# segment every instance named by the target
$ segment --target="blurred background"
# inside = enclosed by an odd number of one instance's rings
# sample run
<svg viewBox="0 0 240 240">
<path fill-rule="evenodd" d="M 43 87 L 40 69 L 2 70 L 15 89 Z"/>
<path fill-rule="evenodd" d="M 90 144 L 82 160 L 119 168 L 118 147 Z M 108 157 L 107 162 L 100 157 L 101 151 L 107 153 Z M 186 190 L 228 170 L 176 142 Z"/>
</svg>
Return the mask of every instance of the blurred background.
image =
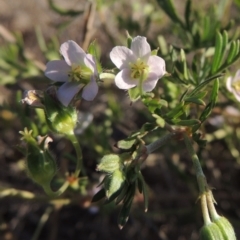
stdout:
<svg viewBox="0 0 240 240">
<path fill-rule="evenodd" d="M 142 195 L 136 194 L 130 217 L 125 227 L 120 231 L 117 225 L 119 207 L 112 204 L 90 203 L 102 176 L 95 171 L 96 165 L 104 154 L 117 151 L 113 144 L 125 137 L 132 131 L 139 129 L 145 121 L 151 121 L 151 116 L 139 101 L 131 105 L 124 91 L 118 90 L 111 80 L 102 83 L 98 96 L 93 102 L 79 102 L 77 107 L 84 123 L 79 129 L 84 161 L 89 179 L 88 188 L 84 191 L 86 180 L 82 179 L 82 188 L 72 189 L 58 199 L 52 200 L 48 199 L 42 189 L 29 179 L 24 169 L 24 156 L 18 149 L 20 142 L 19 132 L 26 126 L 34 131 L 35 136 L 47 134 L 47 129 L 42 112 L 22 105 L 20 101 L 25 90 L 37 89 L 43 90 L 51 83 L 44 76 L 45 65 L 48 61 L 61 58 L 58 51 L 62 42 L 72 39 L 86 50 L 92 41 L 96 42 L 103 66 L 107 68 L 113 67 L 109 59 L 109 53 L 115 45 L 126 45 L 126 29 L 132 36 L 141 35 L 147 37 L 153 48 L 157 48 L 159 36 L 163 35 L 167 43 L 180 47 L 179 30 L 154 0 L 89 1 L 79 0 L 64 1 L 60 0 L 0 0 L 0 166 L 0 240 L 81 240 L 108 239 L 125 240 L 134 239 L 179 240 L 198 239 L 199 230 L 203 224 L 198 197 L 197 185 L 191 161 L 182 143 L 173 141 L 148 158 L 142 170 L 144 176 L 149 187 L 149 210 L 145 214 Z M 206 124 L 204 135 L 209 142 L 205 148 L 198 149 L 205 173 L 217 202 L 217 211 L 231 221 L 240 239 L 240 121 L 239 104 L 233 104 L 235 108 L 226 103 L 216 107 L 213 115 Z M 222 21 L 223 26 L 231 18 L 239 26 L 239 1 L 193 1 L 192 5 L 199 15 L 205 15 L 212 7 L 222 4 Z M 74 171 L 74 166 L 70 154 L 75 154 L 71 144 L 66 140 L 53 134 L 54 142 L 49 146 L 57 158 L 59 169 L 58 176 L 63 176 L 66 171 Z M 180 17 L 184 14 L 185 1 L 173 1 Z M 153 135 L 145 142 L 150 142 L 158 137 Z"/>
</svg>

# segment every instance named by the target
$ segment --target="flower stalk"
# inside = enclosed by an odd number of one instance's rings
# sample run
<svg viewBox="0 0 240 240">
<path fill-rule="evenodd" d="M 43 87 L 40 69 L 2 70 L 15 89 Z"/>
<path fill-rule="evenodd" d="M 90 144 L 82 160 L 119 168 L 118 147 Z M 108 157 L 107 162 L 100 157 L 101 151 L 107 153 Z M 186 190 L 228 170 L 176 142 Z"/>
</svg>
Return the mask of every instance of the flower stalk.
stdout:
<svg viewBox="0 0 240 240">
<path fill-rule="evenodd" d="M 198 157 L 197 154 L 196 154 L 191 141 L 188 135 L 185 132 L 184 137 L 185 145 L 186 145 L 189 155 L 190 155 L 193 162 L 194 167 L 196 174 L 198 185 L 200 193 L 200 195 L 204 194 L 208 189 L 208 184 L 207 186 L 206 178 L 204 174 Z"/>
<path fill-rule="evenodd" d="M 82 156 L 82 152 L 81 147 L 78 141 L 76 136 L 73 134 L 74 135 L 69 135 L 68 138 L 72 143 L 75 149 L 77 157 L 77 159 L 75 171 L 73 176 L 77 178 L 78 178 L 81 171 L 85 176 L 85 171 L 83 165 Z"/>
</svg>

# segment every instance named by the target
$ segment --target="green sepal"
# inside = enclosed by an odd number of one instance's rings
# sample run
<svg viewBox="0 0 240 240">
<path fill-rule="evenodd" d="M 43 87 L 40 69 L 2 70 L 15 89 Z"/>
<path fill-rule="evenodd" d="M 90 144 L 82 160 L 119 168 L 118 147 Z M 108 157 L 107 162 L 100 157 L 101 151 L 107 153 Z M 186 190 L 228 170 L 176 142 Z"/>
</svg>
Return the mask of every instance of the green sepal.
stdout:
<svg viewBox="0 0 240 240">
<path fill-rule="evenodd" d="M 164 128 L 165 124 L 165 120 L 160 116 L 156 114 L 152 114 L 153 117 L 157 119 L 156 120 L 157 125 L 161 127 L 162 128 Z"/>
<path fill-rule="evenodd" d="M 134 102 L 136 101 L 140 98 L 141 94 L 140 89 L 137 85 L 136 87 L 128 89 L 128 93 L 131 101 Z"/>
<path fill-rule="evenodd" d="M 87 52 L 93 56 L 94 57 L 97 64 L 97 67 L 98 73 L 102 73 L 103 69 L 102 70 L 102 66 L 100 62 L 100 49 L 98 45 L 97 46 L 96 41 L 92 41 L 94 42 L 91 42 L 88 48 Z"/>
</svg>

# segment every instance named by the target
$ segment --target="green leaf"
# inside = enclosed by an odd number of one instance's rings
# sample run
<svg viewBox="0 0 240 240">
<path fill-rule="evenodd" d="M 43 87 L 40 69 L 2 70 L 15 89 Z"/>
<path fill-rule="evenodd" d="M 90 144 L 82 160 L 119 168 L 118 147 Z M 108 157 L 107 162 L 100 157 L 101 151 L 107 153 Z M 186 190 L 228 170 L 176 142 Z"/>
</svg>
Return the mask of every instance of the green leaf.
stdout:
<svg viewBox="0 0 240 240">
<path fill-rule="evenodd" d="M 61 8 L 54 4 L 53 0 L 48 0 L 48 1 L 50 8 L 59 14 L 65 16 L 76 16 L 81 14 L 85 11 L 82 10 L 80 11 L 70 10 L 66 10 L 62 8 Z"/>
<path fill-rule="evenodd" d="M 237 48 L 237 45 L 235 41 L 232 41 L 230 45 L 229 54 L 228 52 L 227 61 L 226 60 L 227 64 L 230 64 L 233 60 L 235 56 Z"/>
<path fill-rule="evenodd" d="M 122 229 L 128 220 L 130 211 L 131 209 L 131 204 L 125 204 L 124 204 L 121 209 L 118 217 L 118 225 L 120 229 Z M 131 199 L 131 203 L 132 203 L 133 199 L 133 196 Z"/>
<path fill-rule="evenodd" d="M 156 118 L 156 122 L 158 125 L 159 126 L 162 128 L 165 126 L 165 120 L 163 118 L 156 114 L 152 114 L 153 117 Z"/>
<path fill-rule="evenodd" d="M 190 28 L 190 21 L 191 9 L 191 5 L 192 1 L 191 0 L 187 0 L 185 7 L 185 11 L 184 13 L 186 25 L 189 30 Z"/>
<path fill-rule="evenodd" d="M 176 125 L 183 126 L 193 126 L 198 124 L 201 123 L 198 119 L 181 120 L 177 119 L 175 120 L 174 118 L 173 120 L 171 120 L 172 123 Z"/>
<path fill-rule="evenodd" d="M 176 12 L 176 10 L 173 4 L 172 0 L 157 0 L 157 2 L 160 6 L 165 12 L 172 20 L 174 22 L 176 22 L 180 24 L 184 29 L 185 27 L 184 25 L 178 16 Z"/>
<path fill-rule="evenodd" d="M 172 119 L 170 118 L 174 118 L 178 117 L 184 113 L 183 106 L 184 108 L 184 102 L 180 102 L 175 108 L 170 111 L 165 115 L 166 117 Z"/>
<path fill-rule="evenodd" d="M 129 149 L 133 146 L 136 141 L 136 137 L 134 136 L 130 136 L 132 137 L 129 137 L 125 139 L 121 140 L 117 142 L 116 147 L 120 149 L 125 149 L 125 150 Z M 140 134 L 140 133 L 136 135 L 136 136 Z"/>
<path fill-rule="evenodd" d="M 216 35 L 215 49 L 212 65 L 211 69 L 211 73 L 213 74 L 217 72 L 220 67 L 221 62 L 223 57 L 223 38 L 222 36 L 218 31 Z"/>
<path fill-rule="evenodd" d="M 185 97 L 185 102 L 189 102 L 194 103 L 198 105 L 204 105 L 205 106 L 206 105 L 204 101 L 202 99 L 195 97 L 187 97 L 186 99 Z"/>
<path fill-rule="evenodd" d="M 219 79 L 216 79 L 213 85 L 212 91 L 211 93 L 209 105 L 208 103 L 207 105 L 203 111 L 199 119 L 200 119 L 201 122 L 205 121 L 207 118 L 211 113 L 211 112 L 215 105 L 217 101 L 219 88 Z"/>
<path fill-rule="evenodd" d="M 139 192 L 142 193 L 143 193 L 144 199 L 144 209 L 146 213 L 148 209 L 148 196 L 147 187 L 144 179 L 141 173 L 141 171 L 138 176 L 138 184 Z"/>
<path fill-rule="evenodd" d="M 213 76 L 209 78 L 200 84 L 191 92 L 190 96 L 192 96 L 196 94 L 203 88 L 212 81 L 220 77 L 222 77 L 222 74 L 218 74 L 218 75 Z"/>
<path fill-rule="evenodd" d="M 93 197 L 91 202 L 95 202 L 99 201 L 104 198 L 105 198 L 105 189 L 103 188 L 97 192 Z"/>
</svg>

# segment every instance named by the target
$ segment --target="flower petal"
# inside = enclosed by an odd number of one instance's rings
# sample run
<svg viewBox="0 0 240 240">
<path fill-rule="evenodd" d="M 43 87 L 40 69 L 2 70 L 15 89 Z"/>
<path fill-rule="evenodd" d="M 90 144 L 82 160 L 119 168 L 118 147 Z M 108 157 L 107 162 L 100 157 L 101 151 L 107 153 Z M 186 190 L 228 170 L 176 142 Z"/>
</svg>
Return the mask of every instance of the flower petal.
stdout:
<svg viewBox="0 0 240 240">
<path fill-rule="evenodd" d="M 60 48 L 60 52 L 69 66 L 70 66 L 73 64 L 81 65 L 84 64 L 84 59 L 86 55 L 86 54 L 82 48 L 75 42 L 71 40 L 68 41 L 62 44 Z"/>
<path fill-rule="evenodd" d="M 64 60 L 55 60 L 47 63 L 45 72 L 45 76 L 54 81 L 60 82 L 64 82 L 68 80 L 68 72 L 69 72 L 71 68 L 68 66 Z"/>
<path fill-rule="evenodd" d="M 148 78 L 143 82 L 143 86 L 142 87 L 144 92 L 148 92 L 152 91 L 155 87 L 158 81 L 159 77 L 158 78 L 157 74 L 153 73 L 149 73 Z"/>
<path fill-rule="evenodd" d="M 240 81 L 240 70 L 238 70 L 235 75 L 234 78 L 234 83 L 237 79 L 238 80 Z"/>
<path fill-rule="evenodd" d="M 115 83 L 118 88 L 123 89 L 129 89 L 134 87 L 138 84 L 138 80 L 134 79 L 131 78 L 130 75 L 131 74 L 130 69 L 124 69 L 118 73 L 115 78 Z"/>
<path fill-rule="evenodd" d="M 233 79 L 231 76 L 227 78 L 226 82 L 226 86 L 229 92 L 232 92 L 233 91 L 232 84 Z"/>
<path fill-rule="evenodd" d="M 161 78 L 166 72 L 165 67 L 165 63 L 164 59 L 160 58 L 162 57 L 154 56 L 150 56 L 148 60 L 148 63 L 147 63 L 149 66 L 150 73 L 154 73 L 159 77 L 157 78 Z"/>
<path fill-rule="evenodd" d="M 95 80 L 94 77 L 92 77 L 90 82 L 83 88 L 82 97 L 84 99 L 87 101 L 92 101 L 96 96 L 98 92 L 98 85 Z"/>
<path fill-rule="evenodd" d="M 240 102 L 240 91 L 238 91 L 234 89 L 233 89 L 232 93 L 233 93 L 236 99 Z"/>
<path fill-rule="evenodd" d="M 64 106 L 68 106 L 71 101 L 74 97 L 80 90 L 83 85 L 71 82 L 66 82 L 59 88 L 57 92 L 57 96 L 59 100 Z"/>
<path fill-rule="evenodd" d="M 95 76 L 97 73 L 96 63 L 94 57 L 90 54 L 86 54 L 86 58 L 85 56 L 84 61 L 85 66 L 87 66 L 94 74 Z"/>
<path fill-rule="evenodd" d="M 116 66 L 118 68 L 121 70 L 125 68 L 129 68 L 129 63 L 134 62 L 137 60 L 132 51 L 126 47 L 122 46 L 115 46 L 110 53 L 110 58 L 111 60 Z"/>
<path fill-rule="evenodd" d="M 137 36 L 132 40 L 131 49 L 136 57 L 141 59 L 147 61 L 151 54 L 151 50 L 150 46 L 147 41 L 146 38 L 146 37 Z"/>
</svg>

